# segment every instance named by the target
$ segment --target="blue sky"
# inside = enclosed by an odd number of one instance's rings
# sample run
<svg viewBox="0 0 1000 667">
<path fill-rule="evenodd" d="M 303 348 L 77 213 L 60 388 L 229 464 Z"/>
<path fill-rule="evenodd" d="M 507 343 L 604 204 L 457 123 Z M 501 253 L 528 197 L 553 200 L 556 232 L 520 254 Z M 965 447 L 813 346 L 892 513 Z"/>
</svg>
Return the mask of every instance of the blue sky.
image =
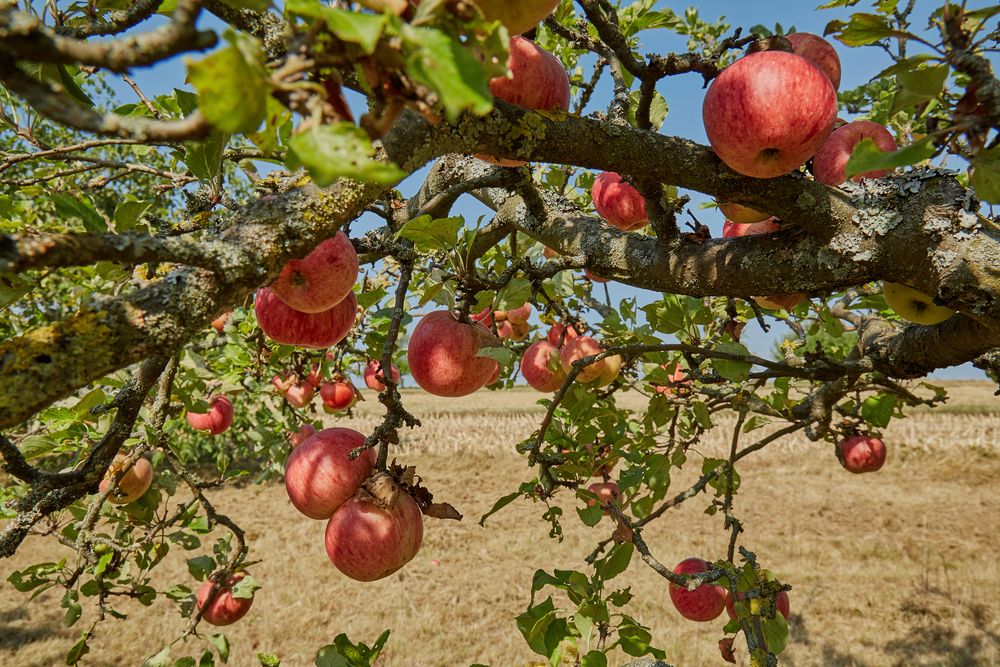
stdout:
<svg viewBox="0 0 1000 667">
<path fill-rule="evenodd" d="M 762 24 L 771 29 L 777 21 L 786 29 L 822 34 L 827 23 L 836 19 L 845 19 L 854 11 L 871 11 L 872 2 L 861 2 L 857 7 L 846 9 L 816 10 L 817 0 L 798 2 L 787 0 L 771 2 L 738 2 L 730 0 L 709 0 L 700 2 L 661 2 L 656 6 L 682 13 L 687 6 L 696 5 L 703 20 L 712 20 L 723 15 L 732 28 L 743 27 L 745 32 L 751 25 Z M 701 104 L 704 93 L 700 75 L 693 74 L 666 78 L 657 88 L 668 102 L 669 112 L 661 133 L 685 137 L 707 145 L 701 119 Z M 864 83 L 890 63 L 885 53 L 874 47 L 850 49 L 834 41 L 842 62 L 842 91 Z M 185 87 L 182 60 L 176 59 L 168 63 L 135 73 L 135 78 L 148 93 L 168 92 L 174 87 Z M 774 343 L 786 333 L 784 326 L 776 322 L 768 335 L 752 321 L 744 333 L 744 341 L 754 352 L 768 356 Z M 686 52 L 686 38 L 661 30 L 644 32 L 642 48 L 645 52 Z M 618 284 L 610 283 L 612 304 L 623 298 L 636 297 L 641 305 L 656 299 L 656 294 Z M 469 197 L 463 197 L 454 211 L 473 221 L 481 215 L 489 215 L 489 211 Z M 912 30 L 923 33 L 927 15 L 942 3 L 928 0 L 918 0 L 913 16 L 919 18 Z M 984 378 L 983 372 L 967 365 L 940 371 L 933 376 L 941 378 Z M 713 235 L 721 235 L 722 216 L 716 210 L 694 210 L 696 216 L 713 229 Z M 411 195 L 419 185 L 422 171 L 406 180 L 400 188 L 405 195 Z M 594 100 L 605 101 L 609 98 L 610 82 L 606 75 L 594 96 Z M 131 100 L 132 91 L 123 84 L 115 86 L 123 100 Z M 217 27 L 218 23 L 209 17 L 202 21 L 202 27 Z M 695 192 L 692 196 L 692 207 L 707 199 Z M 984 6 L 988 3 L 969 2 L 970 7 Z"/>
</svg>

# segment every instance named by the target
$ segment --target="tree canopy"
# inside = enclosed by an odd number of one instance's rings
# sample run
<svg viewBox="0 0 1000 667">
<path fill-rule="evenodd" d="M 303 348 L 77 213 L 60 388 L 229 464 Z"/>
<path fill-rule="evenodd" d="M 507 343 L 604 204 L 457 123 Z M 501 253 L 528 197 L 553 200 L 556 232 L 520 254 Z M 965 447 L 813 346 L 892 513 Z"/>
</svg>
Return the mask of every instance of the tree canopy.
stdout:
<svg viewBox="0 0 1000 667">
<path fill-rule="evenodd" d="M 650 566 L 674 588 L 746 597 L 723 632 L 742 635 L 754 665 L 776 665 L 788 636 L 779 598 L 796 582 L 777 581 L 740 536 L 738 463 L 771 443 L 796 433 L 837 446 L 845 467 L 854 465 L 845 443 L 858 436 L 866 445 L 911 408 L 943 404 L 947 392 L 922 379 L 935 370 L 970 362 L 1000 384 L 1000 228 L 991 206 L 1000 202 L 1000 85 L 993 71 L 1000 7 L 947 3 L 923 16 L 911 2 L 836 0 L 816 9 L 842 11 L 823 35 L 837 50 L 866 49 L 886 62 L 864 85 L 844 90 L 782 25 L 735 26 L 649 0 L 497 3 L 463 1 L 141 0 L 130 3 L 0 3 L 0 451 L 6 476 L 0 499 L 0 557 L 11 557 L 29 534 L 45 535 L 74 555 L 13 572 L 8 581 L 25 594 L 58 587 L 68 622 L 77 623 L 89 599 L 98 610 L 94 624 L 113 613 L 115 597 L 170 598 L 190 621 L 182 639 L 198 633 L 216 597 L 238 606 L 269 583 L 253 579 L 254 549 L 243 528 L 214 508 L 211 489 L 249 477 L 261 481 L 284 475 L 290 434 L 331 425 L 352 406 L 359 377 L 377 392 L 386 417 L 338 466 L 372 457 L 373 476 L 351 490 L 391 508 L 401 493 L 433 520 L 462 517 L 392 451 L 420 421 L 399 390 L 400 376 L 442 396 L 510 389 L 535 369 L 546 384 L 539 428 L 516 447 L 526 460 L 525 482 L 499 499 L 480 523 L 516 500 L 536 500 L 554 539 L 568 520 L 609 527 L 578 570 L 538 571 L 518 627 L 530 648 L 554 665 L 571 655 L 585 667 L 607 665 L 609 653 L 663 658 L 648 629 L 628 612 L 627 568 Z M 709 146 L 662 133 L 673 77 L 696 77 L 706 88 L 766 61 L 803 67 L 797 86 L 770 92 L 778 125 L 785 98 L 812 103 L 806 83 L 836 92 L 830 114 L 877 123 L 898 148 L 886 151 L 869 135 L 843 144 L 838 181 L 827 181 L 817 148 L 854 124 L 826 123 L 807 159 L 763 179 L 719 158 L 727 141 L 767 134 L 760 117 L 705 111 L 725 131 Z M 704 502 L 730 534 L 728 553 L 705 554 L 705 569 L 676 572 L 642 539 L 642 529 L 683 502 Z M 304 279 L 288 264 L 341 237 L 361 269 L 351 294 L 310 312 L 287 301 Z M 693 193 L 762 214 L 714 239 Z M 320 651 L 316 664 L 372 664 L 386 639 L 370 647 L 342 636 Z M 176 646 L 154 647 L 149 665 L 213 664 L 229 655 L 224 635 L 214 635 L 199 662 Z M 737 415 L 728 459 L 687 456 L 723 415 Z M 184 57 L 184 88 L 145 90 L 129 73 Z M 743 327 L 768 328 L 780 320 L 792 331 L 767 358 L 740 343 Z M 329 314 L 309 344 L 281 334 L 302 312 Z M 167 558 L 185 558 L 194 583 L 161 581 L 155 567 Z M 126 478 L 141 459 L 156 473 L 135 499 L 126 492 Z M 647 45 L 663 32 L 686 38 L 685 53 L 655 53 Z M 456 201 L 470 194 L 491 212 L 478 220 L 455 214 Z M 651 295 L 612 302 L 602 284 L 611 280 Z M 695 465 L 702 471 L 690 488 L 671 486 L 671 470 Z M 568 103 L 525 101 L 554 93 L 568 75 Z M 90 631 L 66 655 L 74 665 L 87 653 Z M 616 399 L 635 391 L 647 399 L 637 412 Z M 456 362 L 448 355 L 472 336 L 474 353 Z M 198 538 L 221 526 L 229 533 L 210 546 Z M 533 54 L 523 73 L 515 68 L 515 49 Z M 269 285 L 283 314 L 265 313 Z M 421 180 L 412 197 L 398 189 L 406 178 Z M 517 18 L 532 26 L 520 37 L 507 30 Z M 722 105 L 741 87 L 718 85 Z M 550 591 L 568 596 L 570 607 L 554 607 Z M 311 401 L 319 389 L 326 416 Z"/>
</svg>

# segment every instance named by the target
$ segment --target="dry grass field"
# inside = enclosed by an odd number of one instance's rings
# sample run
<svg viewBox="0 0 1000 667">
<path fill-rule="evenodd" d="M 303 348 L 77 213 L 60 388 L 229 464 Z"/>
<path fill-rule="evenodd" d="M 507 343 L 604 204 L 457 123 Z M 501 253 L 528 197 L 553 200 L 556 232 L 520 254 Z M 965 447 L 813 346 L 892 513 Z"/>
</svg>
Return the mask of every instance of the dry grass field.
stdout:
<svg viewBox="0 0 1000 667">
<path fill-rule="evenodd" d="M 1000 402 L 986 384 L 951 384 L 957 404 L 937 412 L 923 412 L 888 428 L 889 462 L 879 474 L 854 476 L 841 469 L 827 446 L 796 439 L 774 444 L 744 464 L 737 509 L 747 528 L 743 541 L 791 585 L 790 645 L 781 665 L 841 667 L 1000 665 Z M 387 580 L 365 585 L 344 579 L 328 562 L 323 547 L 323 523 L 302 518 L 290 505 L 280 484 L 216 491 L 217 507 L 246 527 L 253 545 L 254 575 L 263 585 L 247 618 L 226 631 L 234 647 L 230 665 L 252 666 L 256 651 L 276 652 L 289 667 L 310 665 L 315 650 L 341 632 L 370 643 L 384 627 L 391 628 L 386 667 L 462 666 L 477 662 L 498 667 L 528 665 L 534 660 L 512 620 L 527 605 L 531 576 L 537 568 L 581 568 L 593 544 L 611 533 L 608 520 L 590 529 L 569 516 L 563 542 L 549 540 L 540 505 L 514 503 L 480 528 L 476 519 L 529 473 L 511 445 L 531 433 L 540 417 L 531 392 L 512 392 L 449 400 L 411 394 L 406 399 L 426 426 L 407 435 L 399 457 L 415 466 L 438 498 L 452 503 L 467 516 L 463 522 L 427 521 L 423 548 L 413 562 Z M 81 628 L 65 629 L 54 591 L 31 603 L 5 582 L 0 589 L 0 666 L 41 667 L 59 664 Z M 723 622 L 696 624 L 682 620 L 671 606 L 664 582 L 637 558 L 620 580 L 637 595 L 630 613 L 652 626 L 654 641 L 677 667 L 721 665 L 716 645 Z M 166 600 L 158 600 L 150 609 L 125 605 L 129 621 L 109 621 L 98 628 L 86 665 L 136 665 L 180 632 L 185 623 Z M 700 496 L 671 512 L 644 533 L 654 554 L 668 565 L 695 554 L 715 558 L 726 550 L 721 518 L 704 515 L 707 500 Z M 31 539 L 3 571 L 67 555 L 49 541 Z M 375 423 L 378 405 L 370 400 L 349 423 L 363 431 Z M 159 573 L 170 582 L 188 578 L 180 552 Z M 728 434 L 719 429 L 698 451 L 705 455 L 722 452 Z M 673 482 L 677 489 L 694 478 L 694 470 Z M 199 655 L 202 645 L 195 641 L 187 651 Z M 621 664 L 626 658 L 618 653 L 610 664 Z"/>
</svg>

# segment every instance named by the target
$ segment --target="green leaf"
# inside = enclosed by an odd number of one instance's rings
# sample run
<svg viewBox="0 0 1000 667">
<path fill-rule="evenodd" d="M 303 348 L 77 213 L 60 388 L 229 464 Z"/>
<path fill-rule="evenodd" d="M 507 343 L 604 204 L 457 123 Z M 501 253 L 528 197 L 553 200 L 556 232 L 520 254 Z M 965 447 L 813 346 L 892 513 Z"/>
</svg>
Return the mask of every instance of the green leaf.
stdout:
<svg viewBox="0 0 1000 667">
<path fill-rule="evenodd" d="M 365 182 L 384 184 L 393 184 L 405 177 L 406 173 L 393 163 L 373 159 L 374 149 L 365 131 L 347 122 L 316 126 L 305 132 L 294 136 L 289 141 L 289 167 L 304 166 L 318 186 L 324 187 L 340 178 L 350 178 Z"/>
<path fill-rule="evenodd" d="M 630 542 L 619 544 L 614 547 L 606 558 L 602 559 L 597 566 L 597 574 L 605 581 L 609 581 L 626 570 L 631 560 L 634 550 L 634 545 Z"/>
<path fill-rule="evenodd" d="M 280 667 L 281 661 L 275 654 L 258 653 L 256 656 L 259 662 L 261 667 Z"/>
<path fill-rule="evenodd" d="M 148 658 L 142 663 L 143 667 L 168 667 L 170 663 L 170 646 L 168 645 L 156 654 Z"/>
<path fill-rule="evenodd" d="M 531 296 L 532 285 L 530 281 L 524 278 L 513 278 L 501 291 L 498 296 L 498 301 L 497 308 L 507 310 L 518 308 L 525 304 Z"/>
<path fill-rule="evenodd" d="M 701 401 L 693 401 L 692 406 L 695 418 L 701 428 L 708 429 L 712 428 L 713 423 L 711 419 L 710 411 L 705 403 Z"/>
<path fill-rule="evenodd" d="M 263 50 L 259 41 L 245 34 L 228 31 L 225 36 L 231 45 L 198 61 L 187 60 L 188 79 L 199 94 L 199 104 L 202 114 L 218 129 L 229 133 L 252 132 L 258 128 L 265 115 L 266 101 L 270 88 Z"/>
<path fill-rule="evenodd" d="M 986 202 L 994 204 L 1000 203 L 1000 145 L 980 152 L 973 161 L 973 170 L 971 178 L 971 184 L 979 198 Z"/>
<path fill-rule="evenodd" d="M 845 170 L 845 177 L 850 178 L 857 174 L 875 170 L 892 169 L 902 166 L 916 164 L 932 157 L 936 151 L 932 138 L 927 136 L 895 152 L 882 152 L 871 139 L 865 139 L 858 143 L 847 163 Z"/>
<path fill-rule="evenodd" d="M 885 428 L 891 420 L 896 402 L 895 396 L 891 394 L 879 394 L 874 396 L 870 396 L 863 401 L 861 409 L 861 415 L 868 423 L 880 428 Z"/>
<path fill-rule="evenodd" d="M 918 105 L 933 99 L 941 93 L 949 72 L 949 68 L 946 64 L 911 70 L 897 74 L 896 81 L 898 87 L 889 110 L 890 117 L 898 112 Z"/>
<path fill-rule="evenodd" d="M 131 231 L 143 214 L 151 208 L 154 203 L 153 201 L 141 201 L 123 200 L 118 203 L 114 212 L 113 219 L 116 232 L 121 233 Z"/>
<path fill-rule="evenodd" d="M 76 589 L 69 589 L 63 596 L 61 602 L 61 607 L 66 609 L 66 613 L 64 619 L 64 625 L 69 628 L 78 621 L 82 614 L 82 607 L 79 602 L 79 597 Z"/>
<path fill-rule="evenodd" d="M 765 640 L 768 650 L 776 655 L 781 653 L 786 648 L 788 637 L 788 629 L 786 620 L 782 614 L 778 613 L 772 618 L 761 618 Z"/>
<path fill-rule="evenodd" d="M 329 30 L 341 40 L 357 44 L 361 47 L 365 54 L 372 54 L 387 24 L 388 18 L 385 14 L 375 15 L 333 8 L 322 4 L 314 0 L 286 0 L 284 9 L 287 13 L 316 18 L 325 21 Z"/>
<path fill-rule="evenodd" d="M 70 666 L 77 665 L 83 657 L 89 653 L 89 649 L 88 640 L 90 636 L 89 632 L 83 632 L 80 638 L 72 647 L 66 656 L 65 664 Z"/>
<path fill-rule="evenodd" d="M 187 560 L 188 571 L 193 577 L 199 581 L 204 581 L 208 575 L 214 571 L 215 567 L 215 562 L 210 556 L 202 555 Z"/>
<path fill-rule="evenodd" d="M 607 656 L 600 651 L 596 650 L 590 651 L 581 658 L 581 667 L 607 667 Z"/>
<path fill-rule="evenodd" d="M 402 33 L 406 71 L 416 82 L 426 86 L 438 94 L 448 120 L 454 123 L 461 113 L 468 110 L 477 115 L 485 115 L 493 108 L 493 99 L 488 86 L 488 79 L 481 63 L 475 59 L 469 51 L 445 33 L 432 28 L 416 27 L 405 24 Z"/>
<path fill-rule="evenodd" d="M 655 131 L 660 129 L 668 113 L 668 105 L 665 99 L 659 93 L 654 91 L 649 110 L 649 118 L 652 124 L 652 129 Z M 630 93 L 630 105 L 628 111 L 628 121 L 633 127 L 638 127 L 637 117 L 638 107 L 641 97 L 641 91 L 635 90 Z"/>
<path fill-rule="evenodd" d="M 230 650 L 229 642 L 225 635 L 220 633 L 221 634 L 213 634 L 206 637 L 209 642 L 214 646 L 217 651 L 219 656 L 223 663 L 227 663 L 229 658 Z"/>
<path fill-rule="evenodd" d="M 724 378 L 733 382 L 740 382 L 748 379 L 752 364 L 747 361 L 738 361 L 719 359 L 712 359 L 711 364 L 718 374 Z M 749 354 L 748 348 L 738 343 L 720 343 L 715 347 L 715 351 L 744 356 Z"/>
<path fill-rule="evenodd" d="M 837 39 L 847 46 L 860 46 L 870 44 L 889 37 L 913 38 L 914 36 L 907 32 L 894 29 L 890 26 L 887 18 L 876 14 L 857 13 L 850 16 L 850 22 L 836 20 L 828 23 L 824 31 L 824 36 L 831 34 Z"/>
<path fill-rule="evenodd" d="M 594 500 L 594 504 L 583 508 L 577 508 L 577 512 L 582 522 L 589 527 L 597 526 L 604 514 L 600 504 L 595 498 L 590 498 Z"/>
<path fill-rule="evenodd" d="M 484 527 L 486 519 L 499 511 L 520 497 L 521 497 L 522 493 L 518 491 L 499 498 L 494 504 L 492 508 L 479 519 L 479 525 Z"/>
<path fill-rule="evenodd" d="M 232 589 L 232 597 L 238 599 L 249 599 L 253 597 L 255 592 L 262 587 L 258 584 L 257 584 L 254 578 L 248 575 L 242 578 Z"/>
<path fill-rule="evenodd" d="M 408 221 L 396 234 L 396 238 L 405 238 L 413 242 L 419 250 L 425 251 L 446 250 L 454 249 L 457 245 L 460 231 L 464 226 L 464 219 L 460 217 L 433 219 L 428 214 Z"/>
<path fill-rule="evenodd" d="M 52 199 L 56 212 L 64 218 L 70 220 L 79 218 L 88 232 L 107 232 L 107 222 L 98 211 L 91 200 L 85 194 L 77 197 L 66 194 L 55 194 Z"/>
<path fill-rule="evenodd" d="M 222 171 L 222 162 L 223 152 L 230 135 L 214 129 L 202 142 L 191 142 L 185 145 L 184 161 L 193 175 L 201 180 L 214 181 Z"/>
<path fill-rule="evenodd" d="M 223 4 L 224 4 L 237 9 L 243 9 L 253 11 L 264 11 L 271 6 L 270 0 L 222 0 Z"/>
</svg>

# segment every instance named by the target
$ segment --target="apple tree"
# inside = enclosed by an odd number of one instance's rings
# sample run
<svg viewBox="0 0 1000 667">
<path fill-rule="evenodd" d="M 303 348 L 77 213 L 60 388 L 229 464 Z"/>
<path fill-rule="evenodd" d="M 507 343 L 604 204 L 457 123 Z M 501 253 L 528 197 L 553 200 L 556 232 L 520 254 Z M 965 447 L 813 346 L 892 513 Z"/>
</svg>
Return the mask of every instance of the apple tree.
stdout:
<svg viewBox="0 0 1000 667">
<path fill-rule="evenodd" d="M 85 626 L 66 663 L 82 661 L 94 629 L 122 598 L 173 600 L 188 623 L 183 638 L 239 620 L 266 582 L 253 579 L 255 554 L 243 528 L 213 506 L 212 489 L 244 479 L 284 479 L 291 501 L 306 516 L 327 520 L 326 548 L 340 572 L 362 581 L 391 575 L 415 555 L 428 519 L 461 519 L 460 513 L 426 487 L 392 448 L 420 421 L 397 388 L 405 375 L 437 397 L 505 390 L 526 379 L 547 409 L 535 432 L 515 446 L 525 462 L 524 480 L 479 521 L 515 502 L 533 502 L 556 540 L 567 521 L 608 527 L 574 571 L 538 571 L 517 624 L 529 647 L 553 664 L 606 665 L 613 650 L 644 660 L 664 657 L 647 627 L 629 612 L 628 569 L 651 566 L 669 594 L 684 617 L 718 624 L 725 658 L 738 634 L 755 665 L 775 665 L 786 642 L 790 582 L 778 581 L 740 535 L 740 461 L 793 433 L 830 445 L 848 471 L 873 472 L 886 460 L 881 430 L 913 406 L 947 401 L 944 391 L 918 380 L 937 369 L 971 362 L 1000 383 L 1000 230 L 989 206 L 1000 201 L 1000 87 L 988 56 L 996 52 L 1000 7 L 947 3 L 922 16 L 911 2 L 834 0 L 816 10 L 832 12 L 823 37 L 772 26 L 734 26 L 652 1 L 589 0 L 364 0 L 194 0 L 20 4 L 0 4 L 0 449 L 0 557 L 10 557 L 31 533 L 73 555 L 12 572 L 7 580 L 26 595 L 57 589 L 68 623 Z M 728 550 L 665 565 L 642 531 L 682 503 L 703 503 L 710 522 L 729 533 Z M 703 82 L 706 146 L 661 132 L 677 77 Z M 386 408 L 383 422 L 369 434 L 337 427 L 362 377 Z M 228 659 L 225 634 L 209 634 L 194 655 L 179 655 L 177 643 L 151 652 L 148 665 L 204 665 Z M 341 636 L 318 654 L 318 664 L 371 664 L 388 637 L 370 647 Z M 724 414 L 737 415 L 728 457 L 701 459 L 687 455 Z M 865 85 L 842 89 L 838 52 L 867 48 L 877 63 Z M 752 354 L 741 340 L 745 327 L 769 328 L 779 321 L 791 331 L 770 357 Z M 172 66 L 186 75 L 179 87 L 139 85 L 132 72 Z M 185 558 L 191 579 L 164 582 L 158 564 Z M 478 219 L 457 214 L 456 202 L 469 194 L 491 211 Z M 663 34 L 681 35 L 687 51 L 664 54 L 651 46 Z M 721 239 L 704 224 L 706 204 L 728 217 Z M 670 471 L 700 465 L 697 483 L 677 489 Z M 391 527 L 379 541 L 360 539 L 367 521 Z M 619 405 L 625 390 L 648 399 L 640 412 Z M 635 289 L 612 304 L 608 280 Z M 211 544 L 202 538 L 219 527 L 227 534 Z"/>
</svg>

